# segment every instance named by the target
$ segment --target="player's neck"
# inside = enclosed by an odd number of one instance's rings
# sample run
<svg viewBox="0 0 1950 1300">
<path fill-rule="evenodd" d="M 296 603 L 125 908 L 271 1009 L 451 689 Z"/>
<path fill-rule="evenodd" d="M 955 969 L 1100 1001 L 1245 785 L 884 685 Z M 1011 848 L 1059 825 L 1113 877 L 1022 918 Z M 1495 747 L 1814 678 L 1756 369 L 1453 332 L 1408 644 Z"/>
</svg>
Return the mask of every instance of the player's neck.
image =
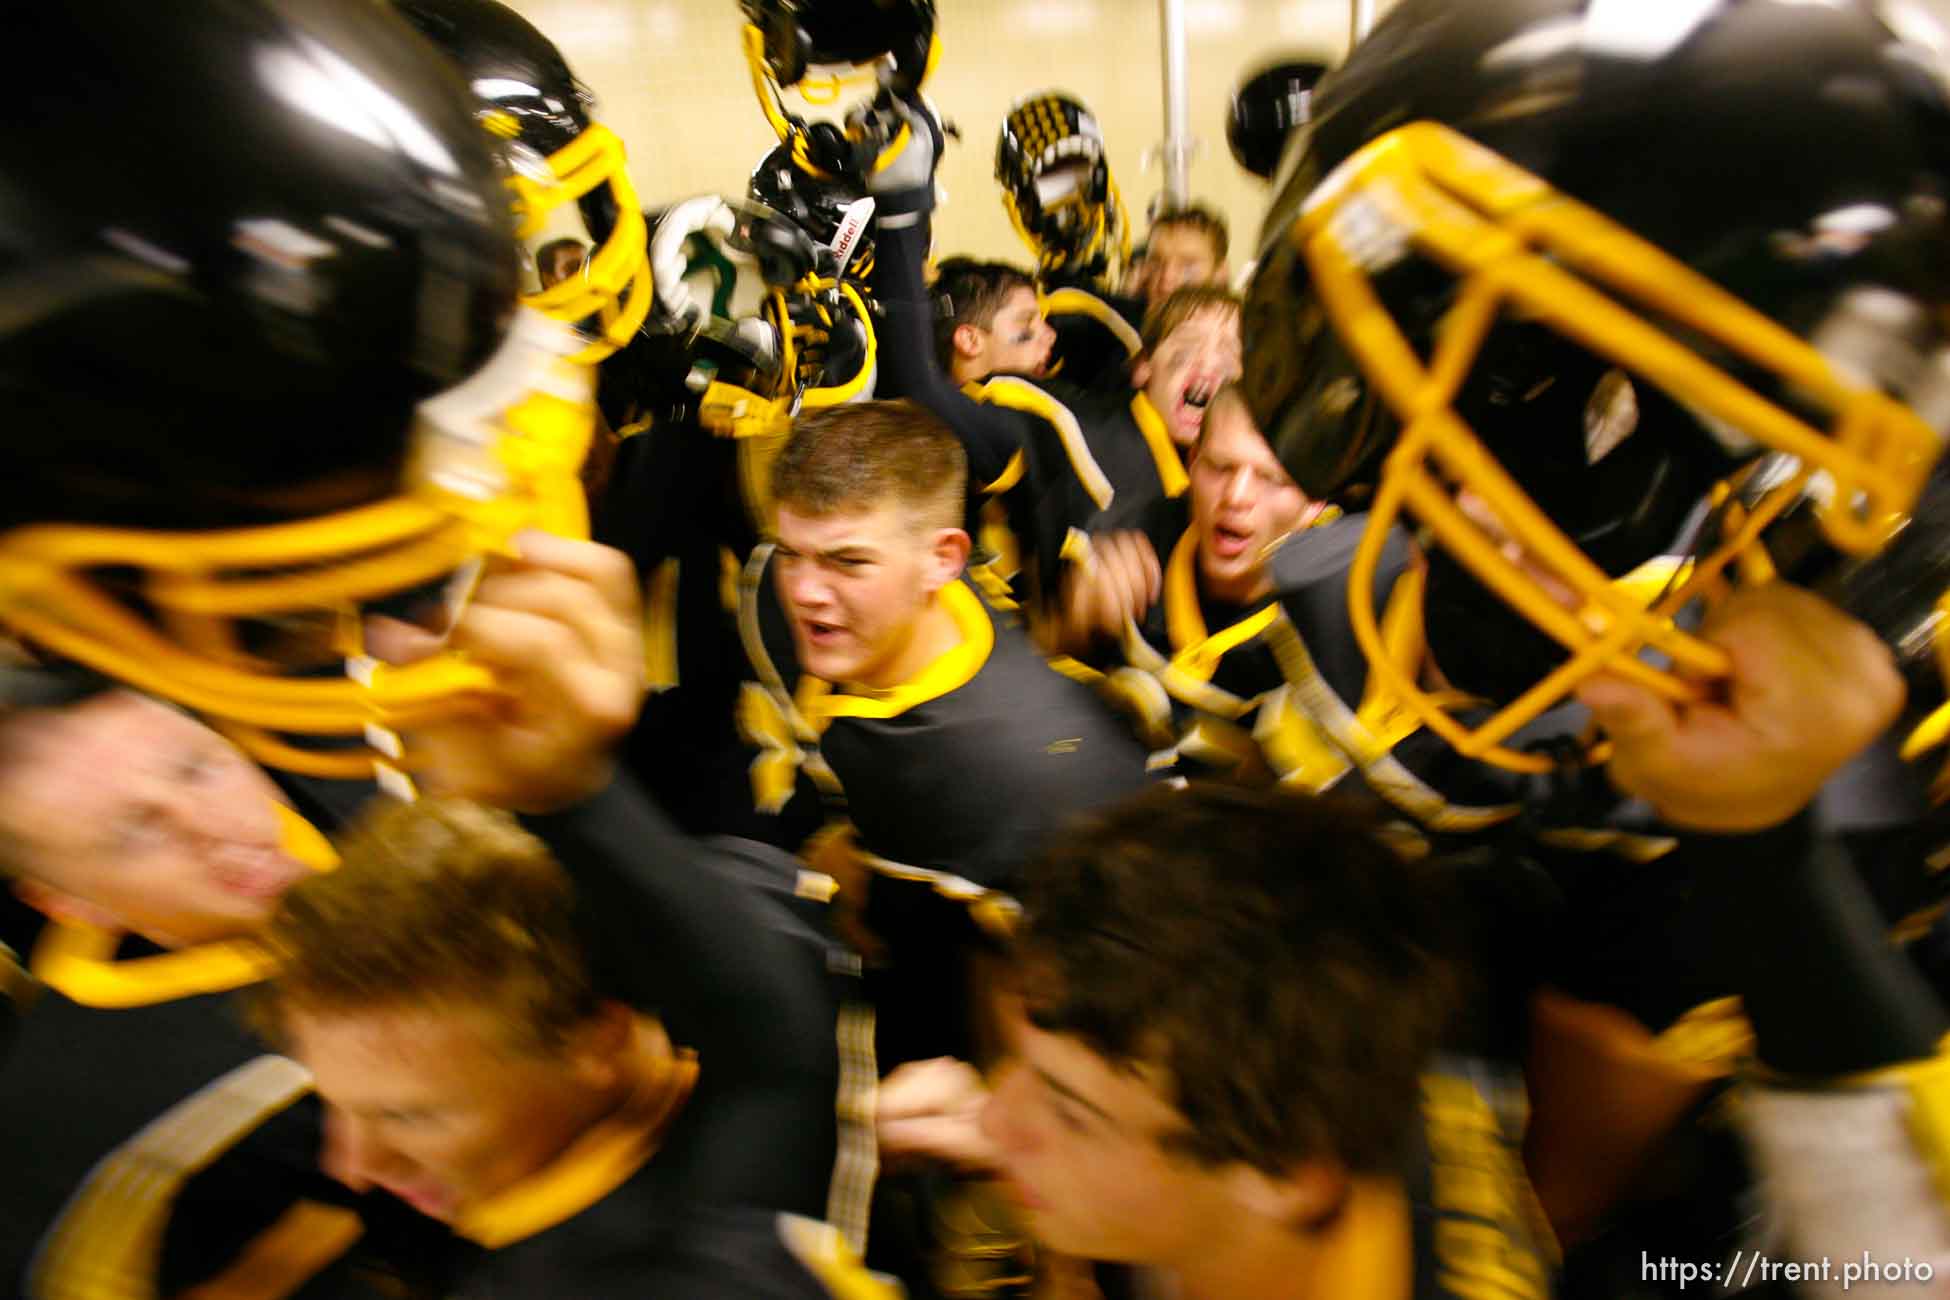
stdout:
<svg viewBox="0 0 1950 1300">
<path fill-rule="evenodd" d="M 962 643 L 962 631 L 953 613 L 938 592 L 917 616 L 899 650 L 861 680 L 859 684 L 875 690 L 887 690 L 911 682 L 938 658 Z"/>
<path fill-rule="evenodd" d="M 1243 608 L 1256 605 L 1273 593 L 1273 583 L 1270 563 L 1262 563 L 1249 572 L 1232 579 L 1217 579 L 1200 570 L 1199 575 L 1199 586 L 1204 597 L 1211 602 Z"/>
<path fill-rule="evenodd" d="M 1399 1186 L 1391 1179 L 1356 1179 L 1343 1209 L 1325 1226 L 1309 1231 L 1247 1213 L 1233 1217 L 1194 1258 L 1179 1262 L 1173 1271 L 1181 1300 L 1333 1300 L 1358 1294 L 1365 1300 L 1409 1300 L 1413 1282 L 1413 1239 L 1407 1204 Z"/>
</svg>

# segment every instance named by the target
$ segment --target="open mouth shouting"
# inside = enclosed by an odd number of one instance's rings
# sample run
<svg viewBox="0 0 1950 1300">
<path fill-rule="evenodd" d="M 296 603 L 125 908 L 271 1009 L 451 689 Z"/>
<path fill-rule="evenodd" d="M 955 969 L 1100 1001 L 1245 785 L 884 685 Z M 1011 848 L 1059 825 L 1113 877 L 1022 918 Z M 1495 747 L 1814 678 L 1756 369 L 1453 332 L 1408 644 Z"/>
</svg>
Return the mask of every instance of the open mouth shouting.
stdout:
<svg viewBox="0 0 1950 1300">
<path fill-rule="evenodd" d="M 1257 535 L 1254 530 L 1219 522 L 1214 524 L 1210 534 L 1210 546 L 1215 558 L 1230 560 L 1244 556 L 1255 544 Z"/>
<path fill-rule="evenodd" d="M 844 628 L 837 623 L 800 616 L 797 621 L 802 638 L 808 649 L 817 650 L 831 649 L 840 643 L 846 634 Z"/>
<path fill-rule="evenodd" d="M 1208 405 L 1222 382 L 1214 376 L 1194 376 L 1186 381 L 1168 414 L 1175 440 L 1182 444 L 1188 444 L 1196 439 L 1203 422 Z"/>
</svg>

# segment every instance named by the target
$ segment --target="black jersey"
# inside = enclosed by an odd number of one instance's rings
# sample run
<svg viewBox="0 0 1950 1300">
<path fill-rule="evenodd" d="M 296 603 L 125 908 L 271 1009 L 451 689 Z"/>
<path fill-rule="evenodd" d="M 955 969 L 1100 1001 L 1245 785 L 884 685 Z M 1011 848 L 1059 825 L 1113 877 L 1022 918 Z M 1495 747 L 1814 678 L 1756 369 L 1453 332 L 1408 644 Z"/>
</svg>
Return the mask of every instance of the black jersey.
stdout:
<svg viewBox="0 0 1950 1300">
<path fill-rule="evenodd" d="M 985 570 L 1014 580 L 1008 593 L 1016 600 L 1053 598 L 1066 555 L 1074 556 L 1078 533 L 1147 526 L 1165 503 L 1184 501 L 1189 485 L 1188 471 L 1159 414 L 1143 392 L 1095 393 L 1003 375 L 968 390 L 978 402 L 1018 414 L 1024 446 L 1002 477 L 987 487 L 990 503 L 977 536 L 985 552 L 998 558 Z"/>
<path fill-rule="evenodd" d="M 461 1240 L 446 1293 L 456 1300 L 636 1300 L 640 1297 L 695 1297 L 699 1300 L 822 1300 L 835 1296 L 893 1300 L 901 1294 L 892 1284 L 866 1274 L 827 1224 L 759 1209 L 701 1206 L 688 1196 L 674 1153 L 659 1152 L 638 1163 L 618 1183 L 612 1170 L 620 1145 L 637 1139 L 637 1134 L 595 1132 L 558 1162 L 484 1206 L 457 1229 Z"/>
<path fill-rule="evenodd" d="M 1078 813 L 1113 802 L 1147 784 L 1146 754 L 1093 690 L 1050 667 L 1017 624 L 987 606 L 968 583 L 950 583 L 940 594 L 961 630 L 961 641 L 908 683 L 882 692 L 855 693 L 797 672 L 787 622 L 775 599 L 767 548 L 760 548 L 744 582 L 747 643 L 764 690 L 749 703 L 772 720 L 762 729 L 777 739 L 772 768 L 758 773 L 776 791 L 798 763 L 814 774 L 835 812 L 851 820 L 872 879 L 864 917 L 883 950 L 866 978 L 876 1008 L 881 1067 L 937 1055 L 971 1055 L 968 955 L 1010 908 L 1018 874 L 1049 835 Z"/>
<path fill-rule="evenodd" d="M 98 934 L 55 929 L 36 946 L 37 968 L 52 987 L 25 1025 L 21 1050 L 0 1076 L 0 1121 L 8 1150 L 31 1153 L 5 1200 L 7 1267 L 17 1269 L 37 1238 L 49 1278 L 109 1276 L 122 1288 L 201 1281 L 288 1243 L 292 1224 L 350 1208 L 354 1217 L 312 1234 L 359 1249 L 284 1262 L 312 1295 L 363 1294 L 370 1278 L 437 1258 L 424 1222 L 386 1195 L 353 1198 L 317 1172 L 318 1124 L 304 1072 L 252 1043 L 221 993 L 263 975 L 267 964 L 247 942 L 111 962 Z M 842 1041 L 866 1032 L 837 1011 L 839 965 L 793 859 L 760 843 L 688 839 L 622 779 L 585 805 L 528 822 L 576 879 L 579 917 L 600 988 L 663 1019 L 673 1035 L 708 1061 L 675 1121 L 658 1131 L 655 1183 L 676 1216 L 716 1205 L 833 1216 L 859 1233 L 872 1170 L 871 1133 L 840 1122 L 838 1107 L 871 1085 L 871 1060 L 850 1084 L 841 1066 Z M 101 1010 L 83 999 L 128 1006 L 145 976 L 158 996 L 139 1010 Z M 64 1280 L 31 1294 L 80 1295 Z"/>
<path fill-rule="evenodd" d="M 884 691 L 858 692 L 801 676 L 793 660 L 789 633 L 773 593 L 769 548 L 760 548 L 746 574 L 747 643 L 778 708 L 794 720 L 794 734 L 811 741 L 865 847 L 885 868 L 961 882 L 975 891 L 1008 890 L 1036 845 L 1071 815 L 1112 801 L 1147 784 L 1145 754 L 1091 689 L 1049 666 L 1014 622 L 990 609 L 966 582 L 951 583 L 939 593 L 961 632 L 961 641 L 909 682 Z"/>
<path fill-rule="evenodd" d="M 1144 306 L 1140 301 L 1102 292 L 1090 285 L 1050 284 L 1041 295 L 1042 310 L 1057 336 L 1046 373 L 1082 390 L 1115 393 L 1128 390 L 1130 369 L 1142 349 L 1140 330 Z"/>
</svg>

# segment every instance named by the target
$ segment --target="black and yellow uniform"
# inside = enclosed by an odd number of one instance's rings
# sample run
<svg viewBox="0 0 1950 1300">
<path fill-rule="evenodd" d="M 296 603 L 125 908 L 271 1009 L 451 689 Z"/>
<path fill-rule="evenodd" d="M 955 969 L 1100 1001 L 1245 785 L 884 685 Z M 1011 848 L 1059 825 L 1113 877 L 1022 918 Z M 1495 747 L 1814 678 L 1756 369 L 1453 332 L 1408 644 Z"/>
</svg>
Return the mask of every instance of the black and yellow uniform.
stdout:
<svg viewBox="0 0 1950 1300">
<path fill-rule="evenodd" d="M 1075 557 L 1078 533 L 1144 527 L 1164 503 L 1181 500 L 1189 488 L 1188 470 L 1161 417 L 1144 392 L 1088 393 L 1067 386 L 1002 376 L 968 390 L 977 401 L 1024 415 L 1022 458 L 986 489 L 994 504 L 985 507 L 981 540 L 989 553 L 1016 557 L 1015 570 L 1027 576 L 1013 588 L 1015 597 L 1053 597 L 1066 552 Z"/>
<path fill-rule="evenodd" d="M 1081 390 L 1114 394 L 1129 389 L 1130 371 L 1142 349 L 1143 302 L 1106 292 L 1093 282 L 1065 282 L 1057 279 L 1041 286 L 1039 296 L 1045 317 L 1056 334 L 1046 373 Z"/>
<path fill-rule="evenodd" d="M 961 390 L 941 371 L 932 347 L 932 307 L 922 270 L 930 233 L 925 216 L 911 224 L 880 231 L 875 273 L 875 293 L 884 313 L 881 338 L 882 395 L 913 398 L 945 422 L 959 437 L 969 458 L 970 528 L 979 555 L 970 572 L 989 598 L 1019 602 L 1053 597 L 1061 553 L 1073 530 L 1131 526 L 1158 500 L 1182 496 L 1188 481 L 1182 459 L 1158 413 L 1141 393 L 1132 393 L 1125 378 L 1101 391 L 1005 375 Z M 1079 301 L 1090 296 L 1080 290 L 1064 291 Z M 1113 309 L 1103 308 L 1109 319 L 1123 321 Z M 1095 321 L 1086 311 L 1074 319 Z"/>
<path fill-rule="evenodd" d="M 757 817 L 742 796 L 740 775 L 753 756 L 733 725 L 735 703 L 743 676 L 736 629 L 736 576 L 757 535 L 751 506 L 744 498 L 745 464 L 755 451 L 750 442 L 716 437 L 687 420 L 652 427 L 622 442 L 607 490 L 596 506 L 593 535 L 631 556 L 644 586 L 645 675 L 652 692 L 622 750 L 623 760 L 654 797 L 693 834 L 725 833 L 789 844 L 796 836 L 778 817 Z"/>
<path fill-rule="evenodd" d="M 850 1029 L 837 1010 L 844 964 L 824 932 L 823 894 L 809 889 L 797 858 L 764 843 L 727 837 L 698 840 L 685 834 L 625 776 L 601 794 L 566 812 L 523 819 L 571 874 L 576 886 L 578 916 L 601 989 L 660 1018 L 675 1043 L 698 1053 L 698 1082 L 659 1159 L 685 1168 L 681 1182 L 696 1204 L 759 1206 L 820 1218 L 859 1190 L 838 1185 L 861 1177 L 856 1133 L 843 1132 L 835 1107 L 845 1085 L 840 1037 Z"/>
<path fill-rule="evenodd" d="M 738 272 L 700 235 L 689 242 L 720 270 L 710 314 L 695 332 L 643 334 L 601 366 L 604 407 L 622 438 L 604 488 L 592 501 L 592 537 L 631 556 L 644 586 L 645 676 L 652 690 L 621 756 L 657 801 L 693 834 L 728 834 L 794 845 L 816 825 L 788 817 L 754 815 L 737 776 L 753 757 L 734 724 L 734 705 L 743 678 L 736 629 L 736 586 L 739 569 L 771 521 L 769 470 L 786 437 L 785 400 L 759 397 L 779 380 L 759 373 L 750 358 L 730 341 L 741 337 L 728 314 Z M 831 313 L 820 295 L 795 292 L 777 299 L 793 334 L 787 353 L 798 358 L 792 378 L 827 403 L 871 395 L 874 379 L 872 334 Z M 693 392 L 686 381 L 693 372 L 723 381 L 729 399 Z"/>
<path fill-rule="evenodd" d="M 0 1123 L 22 1123 L 22 1143 L 62 1141 L 61 1127 L 47 1122 L 95 1089 L 113 1114 L 87 1151 L 61 1163 L 36 1156 L 34 1182 L 53 1193 L 45 1217 L 67 1205 L 41 1256 L 38 1296 L 145 1295 L 211 1279 L 235 1265 L 279 1284 L 263 1294 L 365 1295 L 369 1277 L 407 1275 L 414 1283 L 466 1264 L 473 1254 L 383 1193 L 354 1198 L 318 1173 L 319 1126 L 305 1071 L 251 1043 L 217 992 L 191 997 L 200 978 L 216 989 L 239 987 L 266 969 L 247 944 L 143 959 L 160 964 L 104 963 L 96 938 L 75 934 L 55 943 L 42 963 L 52 985 L 125 998 L 135 971 L 169 977 L 154 1039 L 138 1034 L 127 1010 L 103 1020 L 102 1053 L 82 1052 L 50 993 L 28 1022 L 21 1055 L 41 1069 L 0 1071 Z M 841 1142 L 842 1077 L 830 950 L 793 896 L 801 891 L 797 861 L 762 844 L 733 840 L 698 842 L 682 835 L 622 777 L 588 804 L 529 823 L 576 878 L 578 913 L 600 988 L 660 1016 L 672 1035 L 700 1054 L 681 1103 L 628 1134 L 592 1135 L 573 1172 L 540 1188 L 572 1187 L 590 1209 L 622 1186 L 656 1197 L 666 1226 L 724 1206 L 862 1221 L 874 1162 L 870 1135 Z M 546 1243 L 576 1241 L 582 1216 L 558 1213 L 567 1200 L 542 1194 L 515 1202 L 516 1239 L 536 1243 L 508 1258 L 519 1277 L 533 1259 L 569 1260 Z M 627 1214 L 600 1213 L 583 1226 L 621 1248 L 629 1242 L 612 1234 L 641 1216 L 642 1201 Z M 155 1058 L 140 1099 L 130 1090 L 125 1068 L 130 1050 Z M 573 1273 L 558 1287 L 481 1294 L 586 1295 Z M 539 1201 L 559 1211 L 547 1223 L 519 1217 Z M 475 1244 L 501 1242 L 490 1215 Z M 22 1224 L 23 1244 L 45 1225 Z M 39 1020 L 58 1041 L 39 1041 Z"/>
<path fill-rule="evenodd" d="M 1468 1297 L 1494 1296 L 1510 1300 L 1543 1300 L 1553 1294 L 1552 1280 L 1558 1266 L 1557 1245 L 1523 1167 L 1524 1087 L 1520 1072 L 1513 1066 L 1478 1057 L 1444 1054 L 1422 1075 L 1421 1124 L 1415 1132 L 1403 1187 L 1409 1211 L 1408 1285 L 1393 1289 L 1404 1300 L 1464 1300 Z M 1322 1293 L 1383 1297 L 1386 1290 L 1361 1288 Z M 1392 1217 L 1383 1206 L 1375 1227 L 1386 1231 Z M 1385 1268 L 1382 1257 L 1375 1256 L 1372 1265 Z"/>
<path fill-rule="evenodd" d="M 354 1196 L 317 1170 L 318 1115 L 301 1103 L 303 1079 L 249 1036 L 227 998 L 268 971 L 266 956 L 249 942 L 231 941 L 169 951 L 89 927 L 47 921 L 18 927 L 12 941 L 26 956 L 36 992 L 11 1056 L 0 1064 L 0 1149 L 8 1153 L 5 1194 L 0 1194 L 0 1282 L 8 1295 L 75 1297 L 169 1292 L 220 1273 L 288 1212 L 354 1234 L 418 1216 Z M 206 1184 L 204 1232 L 166 1244 L 140 1201 L 177 1195 L 191 1182 L 208 1150 L 234 1150 L 237 1167 L 252 1171 L 246 1184 Z M 291 814 L 285 821 L 285 847 L 321 870 L 332 863 L 330 849 L 308 823 Z M 311 1295 L 378 1296 L 374 1280 L 346 1268 L 317 1277 Z M 117 1160 L 113 1154 L 123 1143 L 140 1156 Z"/>
<path fill-rule="evenodd" d="M 878 1300 L 900 1296 L 897 1288 L 864 1272 L 828 1224 L 761 1209 L 714 1206 L 697 1202 L 685 1180 L 694 1170 L 678 1151 L 659 1148 L 659 1141 L 683 1142 L 686 1122 L 681 1094 L 664 1099 L 676 1114 L 649 1113 L 599 1124 L 551 1165 L 472 1209 L 454 1226 L 458 1243 L 445 1293 L 473 1300 L 525 1300 L 572 1296 L 580 1300 L 630 1300 L 647 1296 L 696 1297 L 700 1300 Z"/>
<path fill-rule="evenodd" d="M 1480 763 L 1463 759 L 1370 684 L 1366 657 L 1353 636 L 1347 609 L 1346 573 L 1366 516 L 1345 517 L 1307 529 L 1288 539 L 1270 559 L 1272 592 L 1245 608 L 1206 596 L 1198 572 L 1195 534 L 1188 526 L 1171 538 L 1170 524 L 1156 515 L 1146 522 L 1164 568 L 1163 594 L 1139 624 L 1128 625 L 1107 665 L 1112 691 L 1129 705 L 1148 742 L 1181 773 L 1287 783 L 1320 792 L 1353 776 L 1419 829 L 1436 834 L 1472 834 L 1517 816 L 1514 780 Z M 1416 609 L 1414 579 L 1404 544 L 1394 541 L 1377 573 L 1376 591 L 1394 609 L 1397 626 Z"/>
<path fill-rule="evenodd" d="M 889 950 L 884 975 L 868 979 L 879 1011 L 883 1068 L 907 1059 L 966 1052 L 961 962 L 978 931 L 970 916 L 1009 909 L 1016 876 L 1046 837 L 1072 815 L 1114 801 L 1148 783 L 1144 752 L 1092 690 L 1049 667 L 1014 622 L 992 610 L 966 581 L 949 583 L 936 598 L 953 614 L 961 640 L 907 683 L 881 692 L 858 690 L 799 675 L 785 618 L 777 604 L 768 548 L 760 548 L 748 569 L 744 589 L 746 642 L 768 698 L 750 700 L 753 713 L 769 705 L 775 782 L 801 759 L 855 828 L 874 878 L 868 922 Z"/>
</svg>

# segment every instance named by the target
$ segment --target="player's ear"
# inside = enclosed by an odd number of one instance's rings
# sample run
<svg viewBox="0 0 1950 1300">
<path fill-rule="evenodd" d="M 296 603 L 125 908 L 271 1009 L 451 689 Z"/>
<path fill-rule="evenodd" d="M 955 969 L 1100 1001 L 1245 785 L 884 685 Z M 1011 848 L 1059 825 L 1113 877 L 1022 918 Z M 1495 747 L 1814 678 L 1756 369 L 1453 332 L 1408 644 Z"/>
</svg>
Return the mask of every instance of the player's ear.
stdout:
<svg viewBox="0 0 1950 1300">
<path fill-rule="evenodd" d="M 931 595 L 959 577 L 964 569 L 972 546 L 969 534 L 959 527 L 936 529 L 931 538 L 927 579 L 928 594 Z"/>
<path fill-rule="evenodd" d="M 972 360 L 978 357 L 983 349 L 982 332 L 975 326 L 968 324 L 961 324 L 956 327 L 951 337 L 952 346 L 957 355 Z"/>
<path fill-rule="evenodd" d="M 1131 386 L 1135 389 L 1142 389 L 1147 385 L 1152 374 L 1153 367 L 1151 357 L 1147 354 L 1139 356 L 1131 365 Z"/>
<path fill-rule="evenodd" d="M 1302 1230 L 1324 1221 L 1341 1207 L 1350 1193 L 1350 1180 L 1344 1168 L 1332 1161 L 1311 1160 L 1296 1163 L 1283 1173 L 1273 1174 L 1243 1163 L 1234 1163 L 1225 1173 L 1228 1194 L 1243 1212 L 1268 1221 Z"/>
</svg>

